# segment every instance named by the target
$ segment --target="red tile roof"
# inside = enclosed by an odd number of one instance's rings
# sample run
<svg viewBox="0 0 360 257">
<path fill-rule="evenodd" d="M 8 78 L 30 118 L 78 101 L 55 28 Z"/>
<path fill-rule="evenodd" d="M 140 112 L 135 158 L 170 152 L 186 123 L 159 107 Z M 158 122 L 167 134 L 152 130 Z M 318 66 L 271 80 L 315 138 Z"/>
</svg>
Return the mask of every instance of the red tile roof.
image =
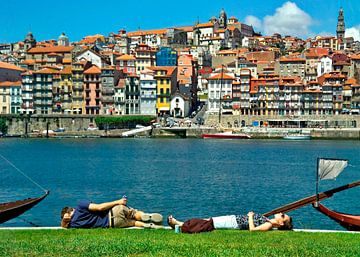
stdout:
<svg viewBox="0 0 360 257">
<path fill-rule="evenodd" d="M 148 69 L 155 71 L 166 71 L 166 75 L 164 76 L 171 76 L 173 74 L 177 67 L 175 66 L 151 66 L 153 67 L 148 67 Z M 155 75 L 156 77 L 156 74 Z"/>
<path fill-rule="evenodd" d="M 35 54 L 42 53 L 67 53 L 71 52 L 74 48 L 73 46 L 52 46 L 48 47 L 39 47 L 31 48 L 27 53 Z"/>
<path fill-rule="evenodd" d="M 94 65 L 88 69 L 84 71 L 84 74 L 101 74 L 101 72 L 100 68 L 95 65 Z"/>
<path fill-rule="evenodd" d="M 214 24 L 212 22 L 209 22 L 205 23 L 198 24 L 194 27 L 198 28 L 201 28 L 214 27 Z"/>
<path fill-rule="evenodd" d="M 167 29 L 158 29 L 156 30 L 144 30 L 140 31 L 142 30 L 132 32 L 128 32 L 128 37 L 132 37 L 146 35 L 158 35 L 165 34 L 167 31 Z"/>
<path fill-rule="evenodd" d="M 220 73 L 216 74 L 210 77 L 209 80 L 216 80 L 220 79 L 227 80 L 232 80 L 236 79 L 234 77 L 229 75 L 225 73 Z"/>
<path fill-rule="evenodd" d="M 318 58 L 329 54 L 329 49 L 325 48 L 310 48 L 305 51 L 305 56 L 309 58 Z"/>
<path fill-rule="evenodd" d="M 0 69 L 7 69 L 12 70 L 23 71 L 25 70 L 15 65 L 9 63 L 3 62 L 0 61 Z"/>
<path fill-rule="evenodd" d="M 5 82 L 0 82 L 0 87 L 4 87 L 17 86 L 21 86 L 22 82 L 21 84 L 21 81 L 14 81 L 16 82 L 8 81 L 3 81 Z"/>
<path fill-rule="evenodd" d="M 58 73 L 59 71 L 55 69 L 47 68 L 43 68 L 43 69 L 36 71 L 33 72 L 33 74 L 51 74 Z"/>
<path fill-rule="evenodd" d="M 116 58 L 116 60 L 121 60 L 125 61 L 132 60 L 136 60 L 136 57 L 132 55 L 131 55 L 126 54 L 122 55 Z"/>
</svg>

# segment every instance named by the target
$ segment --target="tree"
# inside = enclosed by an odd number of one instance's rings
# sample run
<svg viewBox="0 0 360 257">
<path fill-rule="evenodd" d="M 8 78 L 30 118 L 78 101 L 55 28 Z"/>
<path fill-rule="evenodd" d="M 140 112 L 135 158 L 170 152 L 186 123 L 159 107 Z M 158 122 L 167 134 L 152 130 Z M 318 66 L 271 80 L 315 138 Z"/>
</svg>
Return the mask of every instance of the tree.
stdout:
<svg viewBox="0 0 360 257">
<path fill-rule="evenodd" d="M 3 134 L 7 134 L 8 128 L 7 124 L 6 123 L 6 119 L 2 118 L 0 118 L 0 132 Z"/>
</svg>

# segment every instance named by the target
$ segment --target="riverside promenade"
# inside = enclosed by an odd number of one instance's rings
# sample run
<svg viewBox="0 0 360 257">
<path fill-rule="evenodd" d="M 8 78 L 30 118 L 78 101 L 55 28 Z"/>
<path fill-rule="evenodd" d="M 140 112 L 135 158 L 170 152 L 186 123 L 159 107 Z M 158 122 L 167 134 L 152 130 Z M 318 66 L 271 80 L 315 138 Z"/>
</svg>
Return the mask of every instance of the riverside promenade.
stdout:
<svg viewBox="0 0 360 257">
<path fill-rule="evenodd" d="M 253 138 L 281 138 L 288 133 L 297 133 L 300 129 L 302 133 L 310 134 L 313 139 L 341 139 L 360 140 L 360 115 L 313 116 L 288 117 L 284 116 L 253 116 L 223 115 L 220 120 L 221 124 L 219 124 L 219 116 L 216 114 L 204 114 L 204 125 L 197 125 L 194 120 L 192 124 L 185 123 L 179 120 L 179 126 L 173 127 L 166 127 L 166 124 L 161 124 L 150 131 L 143 133 L 135 134 L 139 137 L 153 137 L 157 138 L 162 137 L 199 138 L 205 133 L 215 133 L 225 131 L 230 131 L 241 133 L 248 133 Z M 6 118 L 9 136 L 30 137 L 46 137 L 46 131 L 50 132 L 47 136 L 64 137 L 122 137 L 122 133 L 133 128 L 115 129 L 98 129 L 95 120 L 96 116 L 86 115 L 33 115 L 30 117 L 8 116 L 1 116 Z"/>
</svg>

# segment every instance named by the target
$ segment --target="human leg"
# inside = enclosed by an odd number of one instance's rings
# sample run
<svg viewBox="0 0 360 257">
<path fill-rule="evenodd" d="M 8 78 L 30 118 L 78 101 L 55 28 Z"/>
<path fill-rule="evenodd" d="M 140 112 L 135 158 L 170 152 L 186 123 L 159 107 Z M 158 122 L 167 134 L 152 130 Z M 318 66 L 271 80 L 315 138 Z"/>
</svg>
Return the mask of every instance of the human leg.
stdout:
<svg viewBox="0 0 360 257">
<path fill-rule="evenodd" d="M 136 220 L 146 222 L 148 222 L 161 223 L 163 219 L 162 215 L 158 213 L 146 213 L 142 211 L 136 211 L 134 214 L 135 221 Z"/>
</svg>

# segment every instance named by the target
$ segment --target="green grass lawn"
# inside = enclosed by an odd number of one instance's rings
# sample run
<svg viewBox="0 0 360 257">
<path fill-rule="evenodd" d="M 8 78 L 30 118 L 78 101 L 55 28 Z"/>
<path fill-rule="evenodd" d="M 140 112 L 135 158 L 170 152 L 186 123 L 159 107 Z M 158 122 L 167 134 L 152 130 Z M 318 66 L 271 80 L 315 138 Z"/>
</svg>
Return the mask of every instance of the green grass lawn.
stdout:
<svg viewBox="0 0 360 257">
<path fill-rule="evenodd" d="M 0 230 L 0 256 L 330 256 L 360 256 L 360 234 L 330 233 L 315 233 L 295 232 L 273 231 L 264 233 L 260 232 L 237 231 L 233 230 L 218 230 L 210 233 L 194 234 L 176 234 L 171 230 L 135 230 L 113 229 L 100 229 L 80 230 Z"/>
</svg>

